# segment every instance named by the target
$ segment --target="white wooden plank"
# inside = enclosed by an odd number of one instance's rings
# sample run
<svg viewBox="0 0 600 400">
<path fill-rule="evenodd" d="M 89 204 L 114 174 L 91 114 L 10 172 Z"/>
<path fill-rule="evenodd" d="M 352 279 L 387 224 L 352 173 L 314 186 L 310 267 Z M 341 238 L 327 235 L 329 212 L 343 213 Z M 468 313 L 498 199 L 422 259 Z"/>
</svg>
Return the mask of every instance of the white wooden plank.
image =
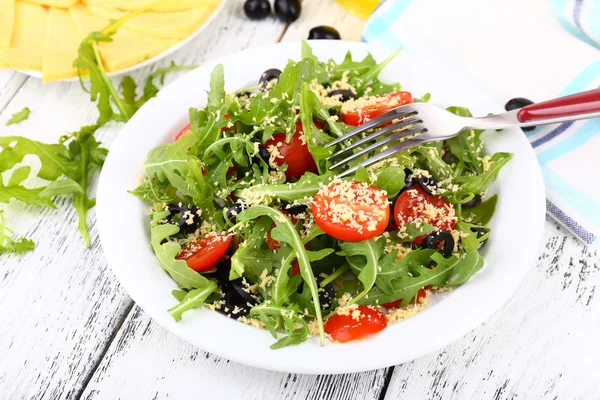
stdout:
<svg viewBox="0 0 600 400">
<path fill-rule="evenodd" d="M 93 249 L 85 249 L 77 231 L 76 216 L 68 201 L 59 201 L 58 210 L 44 210 L 28 208 L 18 204 L 11 204 L 6 213 L 9 224 L 14 230 L 35 240 L 37 247 L 35 251 L 21 256 L 0 255 L 0 314 L 2 318 L 0 334 L 0 398 L 20 399 L 45 398 L 50 399 L 77 398 L 132 306 L 131 302 L 107 267 L 98 242 L 93 209 L 88 216 Z M 0 135 L 21 135 L 53 143 L 65 132 L 79 129 L 81 125 L 94 123 L 98 113 L 77 83 L 56 83 L 44 86 L 38 80 L 2 71 L 0 78 L 0 88 L 7 88 L 0 97 Z M 248 23 L 237 1 L 229 1 L 220 17 L 211 23 L 200 37 L 170 58 L 180 64 L 199 63 L 243 49 L 276 41 L 284 30 L 284 25 L 273 19 L 259 23 Z M 108 147 L 123 125 L 114 123 L 104 126 L 98 136 Z M 12 114 L 26 106 L 31 109 L 30 120 L 8 127 L 4 124 Z M 136 78 L 147 76 L 152 69 L 148 67 L 134 74 Z M 153 68 L 169 64 L 169 60 L 165 60 Z"/>
<path fill-rule="evenodd" d="M 286 399 L 346 399 L 377 400 L 386 376 L 386 369 L 357 374 L 327 376 L 301 375 L 273 372 L 244 366 L 204 352 L 170 334 L 151 320 L 137 305 L 126 321 L 83 394 L 82 399 L 146 399 L 189 398 L 201 393 L 203 398 L 279 400 Z"/>
<path fill-rule="evenodd" d="M 310 29 L 316 26 L 323 25 L 328 25 L 337 29 L 340 33 L 342 40 L 353 41 L 360 41 L 366 19 L 360 17 L 345 10 L 334 0 L 302 0 L 302 12 L 299 19 L 290 25 L 283 36 L 282 41 L 297 41 L 307 39 Z"/>
<path fill-rule="evenodd" d="M 4 70 L 0 70 L 0 113 L 8 103 L 24 83 L 28 77 L 25 75 L 17 72 Z"/>
<path fill-rule="evenodd" d="M 600 252 L 586 247 L 551 222 L 547 222 L 541 254 L 537 263 L 513 297 L 504 308 L 479 328 L 441 351 L 395 368 L 385 399 L 499 399 L 517 398 L 548 399 L 564 398 L 573 399 L 591 399 L 600 397 L 600 371 L 596 365 L 600 352 L 600 296 L 595 295 L 600 281 Z"/>
</svg>

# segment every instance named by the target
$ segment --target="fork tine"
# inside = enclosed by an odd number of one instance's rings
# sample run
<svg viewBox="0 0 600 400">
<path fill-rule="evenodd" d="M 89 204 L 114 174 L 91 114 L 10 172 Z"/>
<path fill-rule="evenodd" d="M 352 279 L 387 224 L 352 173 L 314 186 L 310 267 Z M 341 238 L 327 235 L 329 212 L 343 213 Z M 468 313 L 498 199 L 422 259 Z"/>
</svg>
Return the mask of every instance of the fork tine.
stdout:
<svg viewBox="0 0 600 400">
<path fill-rule="evenodd" d="M 409 138 L 394 146 L 386 150 L 379 153 L 374 156 L 363 161 L 357 165 L 345 171 L 337 176 L 341 178 L 355 172 L 360 166 L 366 167 L 391 156 L 407 149 L 427 142 L 426 140 L 422 140 L 417 138 Z"/>
<path fill-rule="evenodd" d="M 364 132 L 372 128 L 400 117 L 406 116 L 413 113 L 416 113 L 409 103 L 408 105 L 401 106 L 393 109 L 387 112 L 360 125 L 349 132 L 327 144 L 325 147 L 329 147 L 335 145 L 348 139 Z"/>
<path fill-rule="evenodd" d="M 419 123 L 424 122 L 416 116 L 412 116 L 387 126 L 370 134 L 347 147 L 339 151 L 331 156 L 327 158 L 328 161 L 341 155 L 362 145 L 367 142 L 371 141 L 381 136 L 394 131 Z"/>
<path fill-rule="evenodd" d="M 389 136 L 363 149 L 356 153 L 351 155 L 344 159 L 331 166 L 330 169 L 335 169 L 349 162 L 378 148 L 383 146 L 388 143 L 399 140 L 411 135 L 421 133 L 427 130 L 423 127 L 419 126 L 400 131 L 400 132 Z"/>
</svg>

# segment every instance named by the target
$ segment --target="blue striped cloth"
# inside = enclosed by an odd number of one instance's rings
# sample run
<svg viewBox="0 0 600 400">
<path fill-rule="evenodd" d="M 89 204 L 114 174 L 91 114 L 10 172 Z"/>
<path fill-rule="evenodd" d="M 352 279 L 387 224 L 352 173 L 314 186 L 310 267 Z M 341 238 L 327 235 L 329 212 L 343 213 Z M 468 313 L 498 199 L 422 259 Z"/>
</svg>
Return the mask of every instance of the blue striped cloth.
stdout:
<svg viewBox="0 0 600 400">
<path fill-rule="evenodd" d="M 434 55 L 447 62 L 460 63 L 474 76 L 489 84 L 491 93 L 504 101 L 514 97 L 525 97 L 540 101 L 600 87 L 600 0 L 426 0 L 383 0 L 370 18 L 363 33 L 363 40 L 394 49 L 401 46 L 413 52 Z M 539 160 L 547 190 L 547 213 L 587 244 L 600 245 L 600 186 L 598 175 L 600 168 L 600 118 L 540 127 L 526 134 Z"/>
</svg>

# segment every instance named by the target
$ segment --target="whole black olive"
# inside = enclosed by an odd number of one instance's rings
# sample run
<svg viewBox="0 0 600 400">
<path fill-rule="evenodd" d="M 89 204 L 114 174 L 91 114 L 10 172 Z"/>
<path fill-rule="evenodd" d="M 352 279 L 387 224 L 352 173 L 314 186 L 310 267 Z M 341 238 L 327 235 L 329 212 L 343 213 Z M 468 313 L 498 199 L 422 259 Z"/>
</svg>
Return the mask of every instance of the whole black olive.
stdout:
<svg viewBox="0 0 600 400">
<path fill-rule="evenodd" d="M 308 40 L 313 40 L 324 39 L 337 40 L 341 39 L 340 33 L 334 28 L 330 26 L 322 25 L 312 28 L 309 32 Z"/>
<path fill-rule="evenodd" d="M 300 0 L 275 0 L 274 8 L 275 10 L 275 14 L 281 21 L 289 23 L 293 22 L 299 18 L 301 11 L 301 4 Z"/>
<path fill-rule="evenodd" d="M 449 231 L 443 230 L 439 230 L 431 233 L 426 236 L 422 241 L 421 248 L 426 249 L 431 249 L 439 251 L 443 256 L 447 258 L 451 255 L 454 248 L 455 242 L 453 237 Z"/>
<path fill-rule="evenodd" d="M 336 89 L 338 90 L 333 90 L 328 93 L 327 97 L 339 96 L 339 100 L 342 102 L 345 102 L 351 99 L 355 99 L 357 98 L 355 94 L 350 90 L 344 89 Z"/>
<path fill-rule="evenodd" d="M 271 8 L 270 4 L 268 0 L 247 0 L 244 5 L 244 11 L 247 17 L 252 20 L 260 20 L 264 19 L 269 16 L 271 12 Z"/>
<path fill-rule="evenodd" d="M 472 231 L 477 233 L 477 239 L 479 239 L 484 236 L 487 232 L 486 229 L 482 228 L 471 228 L 471 232 Z M 482 242 L 481 246 L 485 245 L 487 242 L 487 238 Z"/>
<path fill-rule="evenodd" d="M 307 205 L 299 204 L 297 205 L 290 206 L 285 208 L 285 211 L 291 215 L 294 216 L 304 213 L 308 209 Z"/>
<path fill-rule="evenodd" d="M 232 219 L 234 218 L 246 208 L 240 203 L 236 203 L 225 212 L 225 214 L 228 219 Z"/>
<path fill-rule="evenodd" d="M 423 175 L 419 175 L 417 179 L 417 181 L 419 185 L 423 190 L 423 191 L 429 195 L 434 195 L 438 188 L 437 183 L 432 177 L 428 177 Z"/>
<path fill-rule="evenodd" d="M 514 98 L 510 100 L 506 103 L 505 108 L 506 111 L 510 111 L 522 108 L 532 104 L 534 104 L 534 102 L 528 99 L 519 97 L 518 98 Z M 534 126 L 530 126 L 532 127 L 527 127 L 521 128 L 525 131 L 530 131 L 535 129 L 536 127 Z"/>
<path fill-rule="evenodd" d="M 265 71 L 261 76 L 258 82 L 262 91 L 266 91 L 268 88 L 269 83 L 274 80 L 278 81 L 280 76 L 282 72 L 281 70 L 274 68 Z"/>
<path fill-rule="evenodd" d="M 472 199 L 462 204 L 462 207 L 465 208 L 469 208 L 474 207 L 478 205 L 482 202 L 482 196 L 477 194 L 472 198 Z"/>
</svg>

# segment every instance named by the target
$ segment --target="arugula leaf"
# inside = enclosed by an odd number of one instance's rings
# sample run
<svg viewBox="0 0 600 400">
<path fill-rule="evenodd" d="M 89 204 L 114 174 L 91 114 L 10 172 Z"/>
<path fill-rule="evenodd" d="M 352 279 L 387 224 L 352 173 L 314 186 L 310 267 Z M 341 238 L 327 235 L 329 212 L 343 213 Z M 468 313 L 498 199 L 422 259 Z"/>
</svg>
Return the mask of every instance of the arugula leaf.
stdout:
<svg viewBox="0 0 600 400">
<path fill-rule="evenodd" d="M 359 242 L 351 242 L 339 241 L 339 245 L 344 253 L 351 268 L 357 275 L 358 280 L 362 282 L 363 286 L 363 291 L 352 299 L 351 304 L 355 303 L 365 296 L 371 289 L 374 285 L 376 281 L 378 273 L 378 262 L 380 257 L 383 252 L 383 248 L 385 243 L 385 237 L 378 240 L 372 239 Z"/>
<path fill-rule="evenodd" d="M 403 225 L 400 241 L 404 243 L 411 242 L 417 237 L 428 234 L 434 230 L 434 226 L 426 223 L 419 223 L 421 224 L 413 223 Z"/>
<path fill-rule="evenodd" d="M 388 166 L 378 173 L 374 185 L 383 190 L 386 191 L 388 198 L 392 198 L 396 196 L 403 189 L 405 185 L 405 175 L 404 168 L 399 166 Z"/>
<path fill-rule="evenodd" d="M 439 252 L 432 255 L 432 259 L 440 266 L 444 266 L 452 269 L 452 273 L 448 280 L 445 283 L 446 285 L 457 286 L 464 283 L 473 275 L 483 267 L 483 259 L 477 251 L 472 251 L 461 258 L 454 256 L 445 259 Z"/>
<path fill-rule="evenodd" d="M 168 310 L 169 314 L 177 321 L 181 321 L 183 312 L 196 308 L 200 308 L 208 297 L 211 294 L 218 291 L 218 286 L 216 282 L 207 279 L 204 286 L 189 291 L 180 301 L 180 303 Z"/>
<path fill-rule="evenodd" d="M 482 130 L 468 129 L 463 131 L 457 136 L 446 141 L 450 151 L 458 160 L 463 167 L 478 174 L 483 172 L 483 165 L 480 159 L 484 156 L 483 145 L 481 139 L 481 135 L 484 131 Z M 463 107 L 448 107 L 447 110 L 459 116 L 466 117 L 472 117 L 471 111 Z"/>
<path fill-rule="evenodd" d="M 458 191 L 453 193 L 455 199 L 458 203 L 461 197 L 467 194 L 480 194 L 485 192 L 489 184 L 496 179 L 501 168 L 511 160 L 511 154 L 507 153 L 495 153 L 491 158 L 489 162 L 489 167 L 487 171 L 477 175 L 465 175 L 455 178 L 454 182 L 461 187 Z"/>
<path fill-rule="evenodd" d="M 296 231 L 289 218 L 279 211 L 273 208 L 263 205 L 257 205 L 245 210 L 237 216 L 237 220 L 241 222 L 257 218 L 260 216 L 269 216 L 277 226 L 271 230 L 271 234 L 272 238 L 280 242 L 288 243 L 296 253 L 298 260 L 300 269 L 300 273 L 305 283 L 305 288 L 308 287 L 310 291 L 315 309 L 316 318 L 318 322 L 320 335 L 320 344 L 324 345 L 324 333 L 322 316 L 318 292 L 318 286 L 316 281 L 303 243 L 297 231 Z"/>
<path fill-rule="evenodd" d="M 477 205 L 477 206 L 462 210 L 463 217 L 471 220 L 469 221 L 475 225 L 479 225 L 483 226 L 488 224 L 495 212 L 498 196 L 494 194 L 493 196 Z"/>
<path fill-rule="evenodd" d="M 264 269 L 267 269 L 269 275 L 276 268 L 280 266 L 284 257 L 279 250 L 276 253 L 269 249 L 266 240 L 266 234 L 271 229 L 272 221 L 268 218 L 264 218 L 257 221 L 247 235 L 244 236 L 244 241 L 233 255 L 231 259 L 231 267 L 229 279 L 232 280 L 244 276 L 252 282 L 257 282 Z"/>
<path fill-rule="evenodd" d="M 298 310 L 292 308 L 288 308 L 277 306 L 268 305 L 265 303 L 252 308 L 250 313 L 254 316 L 258 316 L 269 330 L 275 339 L 277 337 L 276 328 L 287 329 L 288 335 L 280 339 L 269 348 L 273 349 L 277 349 L 304 342 L 310 335 L 309 329 L 304 319 L 298 316 Z M 284 322 L 284 327 L 279 327 L 278 319 L 282 318 Z"/>
<path fill-rule="evenodd" d="M 23 238 L 17 239 L 12 238 L 13 231 L 8 228 L 5 223 L 4 210 L 0 210 L 0 253 L 5 252 L 14 252 L 18 254 L 33 250 L 35 246 L 34 242 L 31 240 Z"/>
<path fill-rule="evenodd" d="M 398 261 L 396 261 L 398 254 L 398 250 L 395 250 L 390 253 L 384 255 L 379 261 L 379 271 L 377 275 L 376 284 L 383 292 L 394 297 L 396 290 L 393 285 L 393 281 L 404 276 L 408 276 L 408 272 L 419 266 L 425 266 L 429 265 L 434 251 L 429 249 L 420 249 L 411 251 Z"/>
<path fill-rule="evenodd" d="M 157 95 L 160 89 L 154 84 L 154 79 L 159 78 L 160 85 L 164 84 L 165 75 L 170 72 L 195 69 L 200 65 L 178 65 L 172 60 L 170 66 L 158 69 L 151 74 L 147 79 L 144 86 L 143 91 L 143 95 L 136 103 L 137 108 L 144 104 L 149 100 Z"/>
<path fill-rule="evenodd" d="M 307 171 L 296 183 L 286 184 L 275 184 L 259 185 L 253 186 L 244 190 L 251 192 L 259 196 L 269 196 L 289 202 L 297 201 L 301 203 L 306 203 L 308 198 L 314 196 L 319 190 L 321 185 L 326 185 L 332 180 L 335 175 L 334 173 L 328 173 L 321 175 L 317 175 Z M 237 196 L 241 195 L 243 191 L 241 190 L 235 192 Z"/>
<path fill-rule="evenodd" d="M 9 120 L 7 121 L 6 126 L 17 124 L 27 119 L 28 119 L 30 112 L 29 108 L 26 107 L 21 110 L 13 114 Z"/>
<path fill-rule="evenodd" d="M 162 224 L 161 221 L 168 215 L 169 211 L 161 211 L 153 213 L 151 232 L 151 243 L 155 253 L 162 267 L 180 287 L 187 289 L 206 288 L 209 284 L 209 280 L 200 274 L 188 267 L 186 261 L 174 259 L 180 251 L 182 246 L 174 242 L 170 241 L 162 242 L 179 232 L 179 227 L 172 224 Z"/>
</svg>

